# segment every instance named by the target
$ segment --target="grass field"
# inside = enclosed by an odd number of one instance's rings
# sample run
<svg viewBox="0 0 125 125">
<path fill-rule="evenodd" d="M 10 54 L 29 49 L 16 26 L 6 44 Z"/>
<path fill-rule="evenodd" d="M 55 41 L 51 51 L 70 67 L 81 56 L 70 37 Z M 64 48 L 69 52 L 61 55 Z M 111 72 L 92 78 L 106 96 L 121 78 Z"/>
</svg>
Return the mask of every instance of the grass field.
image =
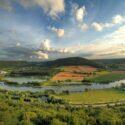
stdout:
<svg viewBox="0 0 125 125">
<path fill-rule="evenodd" d="M 125 100 L 125 91 L 118 90 L 114 89 L 106 89 L 102 90 L 92 90 L 87 92 L 77 93 L 66 95 L 60 95 L 55 97 L 60 98 L 61 98 L 71 103 L 76 104 L 82 103 L 83 104 L 90 104 L 107 102 L 121 100 Z"/>
<path fill-rule="evenodd" d="M 102 83 L 107 83 L 120 80 L 125 79 L 125 73 L 110 73 L 108 74 L 100 75 L 96 77 L 91 78 L 87 79 L 91 82 Z"/>
</svg>

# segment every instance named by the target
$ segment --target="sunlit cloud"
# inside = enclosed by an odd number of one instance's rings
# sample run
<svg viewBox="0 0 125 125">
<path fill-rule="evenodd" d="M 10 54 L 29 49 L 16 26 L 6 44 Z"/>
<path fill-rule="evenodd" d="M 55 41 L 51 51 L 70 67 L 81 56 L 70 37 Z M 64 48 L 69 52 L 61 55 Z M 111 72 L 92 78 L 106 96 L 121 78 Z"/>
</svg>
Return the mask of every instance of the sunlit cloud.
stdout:
<svg viewBox="0 0 125 125">
<path fill-rule="evenodd" d="M 109 28 L 113 27 L 113 24 L 107 23 L 98 23 L 94 22 L 93 21 L 92 26 L 95 30 L 101 32 L 99 31 L 103 31 L 105 28 Z"/>
<path fill-rule="evenodd" d="M 94 41 L 92 42 L 94 43 L 84 45 L 80 47 L 79 46 L 79 50 L 85 49 L 83 50 L 90 53 L 92 53 L 93 57 L 92 55 L 91 58 L 102 58 L 106 57 L 104 58 L 108 57 L 107 58 L 112 56 L 114 57 L 125 56 L 125 42 L 124 44 L 125 36 L 125 25 L 122 26 L 112 33 L 109 34 L 101 38 Z"/>
<path fill-rule="evenodd" d="M 76 25 L 79 26 L 77 27 L 81 29 L 81 31 L 86 31 L 88 28 L 88 26 L 84 21 L 85 16 L 87 16 L 87 14 L 85 6 L 80 7 L 79 5 L 75 4 L 73 4 L 72 7 L 72 12 L 71 10 L 73 17 L 74 15 L 74 18 L 76 22 Z"/>
<path fill-rule="evenodd" d="M 96 31 L 100 32 L 107 28 L 111 28 L 116 25 L 118 24 L 122 24 L 125 20 L 125 18 L 120 15 L 115 15 L 117 16 L 112 17 L 112 21 L 109 23 L 100 23 L 94 22 L 93 21 L 92 26 Z"/>
<path fill-rule="evenodd" d="M 51 48 L 50 41 L 49 39 L 45 39 L 41 44 L 40 46 L 40 50 L 47 51 L 49 51 L 51 49 L 50 46 Z"/>
<path fill-rule="evenodd" d="M 56 48 L 51 46 L 51 41 L 49 39 L 45 39 L 41 44 L 39 48 L 39 49 L 34 52 L 38 59 L 48 59 L 49 57 L 49 55 L 53 54 L 57 55 L 55 54 L 62 54 L 63 55 L 68 54 L 69 55 L 74 53 L 74 51 L 70 48 Z M 33 59 L 33 56 L 32 57 Z"/>
<path fill-rule="evenodd" d="M 80 8 L 76 7 L 75 10 L 75 18 L 77 21 L 82 23 L 86 14 L 86 10 L 84 5 L 83 7 Z"/>
<path fill-rule="evenodd" d="M 41 7 L 44 11 L 46 13 L 51 17 L 54 18 L 58 18 L 58 16 L 60 13 L 64 13 L 65 9 L 65 5 L 64 0 L 56 0 L 58 1 L 52 0 L 17 0 L 16 2 L 23 6 L 25 8 L 33 7 L 37 6 Z M 0 7 L 1 7 L 6 10 L 12 10 L 13 6 L 12 5 L 14 1 L 15 0 L 0 0 Z"/>
<path fill-rule="evenodd" d="M 120 24 L 124 22 L 125 20 L 125 18 L 120 15 L 117 15 L 112 18 L 112 22 L 115 24 Z"/>
<path fill-rule="evenodd" d="M 49 31 L 50 29 L 51 31 L 56 33 L 58 37 L 63 37 L 65 33 L 65 30 L 61 28 L 49 27 L 48 26 Z"/>
<path fill-rule="evenodd" d="M 38 51 L 34 53 L 36 54 L 38 59 L 48 59 L 48 54 L 44 52 L 40 51 Z"/>
</svg>

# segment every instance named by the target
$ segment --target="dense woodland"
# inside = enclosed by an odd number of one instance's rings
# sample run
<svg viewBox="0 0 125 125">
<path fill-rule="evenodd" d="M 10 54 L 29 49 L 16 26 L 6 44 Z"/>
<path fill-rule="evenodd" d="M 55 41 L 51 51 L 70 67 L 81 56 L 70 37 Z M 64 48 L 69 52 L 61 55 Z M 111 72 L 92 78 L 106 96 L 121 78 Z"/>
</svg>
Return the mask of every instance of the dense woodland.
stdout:
<svg viewBox="0 0 125 125">
<path fill-rule="evenodd" d="M 60 104 L 60 101 L 53 103 L 53 101 L 46 102 L 39 100 L 35 99 L 41 95 L 41 93 L 33 93 L 25 92 L 19 93 L 21 92 L 13 92 L 0 90 L 0 125 L 124 125 L 125 123 L 125 106 L 120 105 L 122 106 L 110 107 L 111 106 L 97 108 L 93 108 L 90 106 L 89 108 L 81 107 L 83 108 L 77 107 L 73 107 L 67 104 Z"/>
<path fill-rule="evenodd" d="M 90 107 L 91 108 L 71 108 L 70 106 L 66 106 L 62 108 L 61 109 L 59 105 L 48 104 L 38 103 L 30 103 L 18 102 L 18 103 L 10 101 L 2 101 L 4 102 L 0 102 L 0 124 L 3 125 L 124 125 L 125 123 L 125 106 L 118 107 L 112 108 L 107 108 L 109 107 L 103 108 L 98 108 L 94 109 Z"/>
</svg>

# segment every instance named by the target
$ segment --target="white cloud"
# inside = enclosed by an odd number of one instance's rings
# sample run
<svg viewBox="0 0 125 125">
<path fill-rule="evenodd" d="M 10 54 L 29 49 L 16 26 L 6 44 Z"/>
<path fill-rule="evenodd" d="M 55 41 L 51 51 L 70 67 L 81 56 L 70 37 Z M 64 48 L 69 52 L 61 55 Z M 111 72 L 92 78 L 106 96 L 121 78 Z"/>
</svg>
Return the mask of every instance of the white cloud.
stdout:
<svg viewBox="0 0 125 125">
<path fill-rule="evenodd" d="M 75 18 L 77 21 L 82 23 L 84 18 L 86 14 L 86 10 L 84 5 L 83 7 L 79 8 L 77 8 L 75 14 Z"/>
<path fill-rule="evenodd" d="M 73 52 L 75 51 L 70 48 L 61 48 L 57 50 L 57 52 L 64 53 L 64 54 L 67 53 L 75 53 Z"/>
<path fill-rule="evenodd" d="M 54 55 L 59 54 L 71 54 L 75 52 L 71 49 L 73 48 L 55 48 L 50 45 L 50 41 L 51 40 L 47 39 L 43 41 L 40 46 L 39 50 L 35 52 L 35 56 L 36 55 L 38 59 L 48 59 L 50 54 L 56 54 Z"/>
<path fill-rule="evenodd" d="M 21 43 L 17 42 L 19 43 L 16 43 L 17 48 L 18 47 L 21 46 Z"/>
<path fill-rule="evenodd" d="M 20 0 L 19 2 L 25 7 L 29 7 L 36 6 L 36 5 L 40 7 L 45 11 L 43 12 L 49 13 L 47 14 L 53 18 L 57 18 L 58 16 L 58 14 L 63 13 L 65 10 L 65 5 L 64 0 Z"/>
<path fill-rule="evenodd" d="M 120 15 L 117 15 L 112 18 L 112 22 L 108 23 L 101 23 L 93 22 L 91 26 L 97 31 L 100 32 L 107 28 L 111 28 L 117 24 L 122 24 L 125 20 L 125 18 Z"/>
<path fill-rule="evenodd" d="M 93 21 L 92 26 L 96 31 L 102 31 L 103 29 L 102 25 L 98 23 L 94 22 Z"/>
<path fill-rule="evenodd" d="M 120 15 L 117 15 L 112 18 L 112 22 L 115 24 L 120 24 L 125 21 L 125 18 Z"/>
<path fill-rule="evenodd" d="M 40 49 L 44 51 L 49 51 L 51 49 L 50 46 L 50 40 L 49 39 L 45 39 L 47 40 L 43 40 L 45 41 L 41 43 Z"/>
<path fill-rule="evenodd" d="M 78 27 L 79 28 L 83 31 L 86 31 L 88 29 L 88 25 L 84 22 L 84 19 L 87 13 L 86 10 L 85 6 L 81 7 L 80 7 L 76 4 L 71 5 L 73 6 L 72 12 L 74 17 L 75 21 L 77 24 L 76 24 Z"/>
<path fill-rule="evenodd" d="M 48 59 L 48 54 L 41 51 L 38 51 L 34 53 L 37 55 L 38 59 Z"/>
<path fill-rule="evenodd" d="M 48 29 L 56 33 L 58 37 L 63 37 L 65 33 L 65 30 L 60 28 L 59 29 L 54 27 L 48 27 Z"/>
<path fill-rule="evenodd" d="M 119 57 L 120 58 L 125 57 L 125 25 L 122 26 L 112 33 L 102 37 L 101 38 L 94 41 L 90 43 L 82 44 L 80 44 L 68 47 L 62 48 L 55 48 L 50 45 L 50 42 L 46 42 L 43 44 L 44 43 L 40 44 L 45 46 L 36 53 L 38 58 L 41 59 L 46 59 L 53 54 L 54 54 L 56 58 L 56 54 L 63 54 L 60 56 L 66 55 L 64 56 L 82 55 L 88 58 L 115 58 Z"/>
<path fill-rule="evenodd" d="M 124 42 L 125 38 L 125 25 L 122 26 L 112 33 L 105 36 L 97 40 L 90 44 L 89 44 L 79 47 L 79 51 L 82 50 L 80 51 L 84 50 L 84 51 L 92 54 L 91 58 L 100 58 L 115 57 L 125 57 L 125 40 Z"/>
<path fill-rule="evenodd" d="M 86 31 L 88 29 L 88 25 L 84 23 L 82 24 L 78 24 L 78 26 L 82 31 Z"/>
<path fill-rule="evenodd" d="M 101 31 L 106 28 L 110 28 L 114 25 L 109 23 L 102 24 L 104 23 L 98 23 L 94 22 L 93 21 L 92 26 L 95 30 L 100 32 Z"/>
<path fill-rule="evenodd" d="M 85 56 L 88 58 L 120 58 L 125 57 L 125 25 L 122 26 L 112 33 L 111 33 L 96 40 L 92 41 L 89 43 L 84 44 L 80 44 L 65 48 L 66 49 L 71 52 L 72 51 L 75 56 L 76 53 L 77 57 L 79 55 L 86 54 Z"/>
<path fill-rule="evenodd" d="M 65 10 L 65 5 L 64 0 L 18 0 L 15 2 L 17 2 L 22 5 L 22 6 L 26 8 L 28 7 L 32 7 L 37 6 L 41 7 L 44 11 L 46 13 L 53 18 L 58 18 L 58 16 L 59 14 L 64 12 Z M 12 2 L 15 0 L 0 0 L 0 7 L 4 8 L 6 10 L 12 10 L 13 6 L 12 8 Z"/>
<path fill-rule="evenodd" d="M 52 47 L 50 43 L 52 42 L 48 39 L 47 39 L 43 41 L 40 46 L 39 50 L 47 53 L 73 53 L 73 51 L 69 48 L 56 48 Z"/>
</svg>

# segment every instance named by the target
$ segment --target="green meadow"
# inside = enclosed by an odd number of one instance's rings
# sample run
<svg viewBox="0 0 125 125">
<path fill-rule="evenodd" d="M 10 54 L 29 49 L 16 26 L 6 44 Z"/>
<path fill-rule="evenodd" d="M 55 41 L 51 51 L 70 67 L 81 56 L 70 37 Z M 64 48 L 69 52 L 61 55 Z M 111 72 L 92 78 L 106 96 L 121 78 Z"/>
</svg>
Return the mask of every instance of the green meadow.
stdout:
<svg viewBox="0 0 125 125">
<path fill-rule="evenodd" d="M 118 90 L 114 89 L 105 89 L 101 90 L 90 90 L 85 92 L 79 93 L 68 94 L 64 94 L 56 96 L 54 97 L 59 98 L 66 100 L 68 102 L 75 104 L 89 104 L 100 103 L 104 103 L 114 101 L 121 100 L 125 100 L 125 91 Z"/>
<path fill-rule="evenodd" d="M 120 74 L 116 73 L 118 74 L 112 73 L 108 73 L 110 74 L 99 75 L 95 77 L 87 79 L 90 80 L 88 81 L 99 83 L 107 83 L 120 80 L 125 79 L 125 73 L 118 73 Z"/>
</svg>

